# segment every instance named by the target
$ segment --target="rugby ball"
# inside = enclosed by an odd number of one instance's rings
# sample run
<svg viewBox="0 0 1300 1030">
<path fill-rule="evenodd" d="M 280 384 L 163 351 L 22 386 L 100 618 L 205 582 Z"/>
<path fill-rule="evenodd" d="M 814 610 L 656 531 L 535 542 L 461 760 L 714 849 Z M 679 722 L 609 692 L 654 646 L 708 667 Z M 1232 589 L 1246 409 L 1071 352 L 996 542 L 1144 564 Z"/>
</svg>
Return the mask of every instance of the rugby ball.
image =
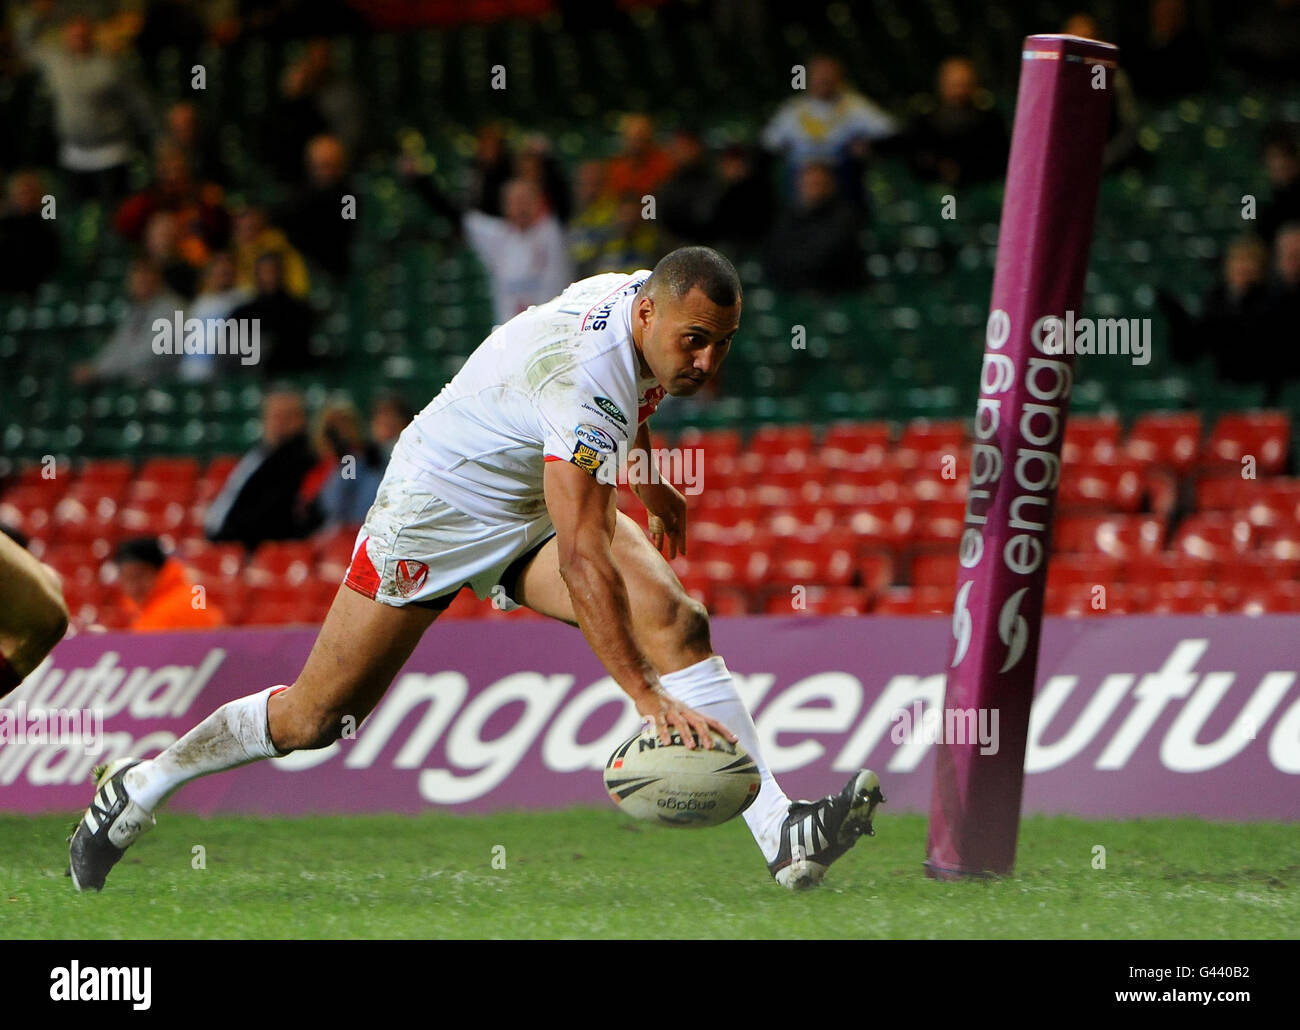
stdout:
<svg viewBox="0 0 1300 1030">
<path fill-rule="evenodd" d="M 760 787 L 760 775 L 756 764 L 744 748 L 713 733 L 714 748 L 688 749 L 676 732 L 670 745 L 662 745 L 653 730 L 646 730 L 623 743 L 611 754 L 604 771 L 604 783 L 611 800 L 630 816 L 671 826 L 691 828 L 716 826 L 743 812 L 755 800 Z"/>
</svg>

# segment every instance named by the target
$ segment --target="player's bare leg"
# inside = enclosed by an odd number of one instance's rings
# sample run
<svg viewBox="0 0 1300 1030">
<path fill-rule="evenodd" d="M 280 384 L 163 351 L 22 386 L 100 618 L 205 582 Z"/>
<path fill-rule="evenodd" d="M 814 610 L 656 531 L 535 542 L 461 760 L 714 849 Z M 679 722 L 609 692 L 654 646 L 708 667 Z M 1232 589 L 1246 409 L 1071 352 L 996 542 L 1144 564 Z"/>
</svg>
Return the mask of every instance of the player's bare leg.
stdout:
<svg viewBox="0 0 1300 1030">
<path fill-rule="evenodd" d="M 9 693 L 36 667 L 63 637 L 68 625 L 68 613 L 61 589 L 54 574 L 23 548 L 4 534 L 0 534 L 0 699 Z"/>
<path fill-rule="evenodd" d="M 127 847 L 154 824 L 154 811 L 175 790 L 196 778 L 297 750 L 325 747 L 340 737 L 349 720 L 356 726 L 375 706 L 437 613 L 421 606 L 393 607 L 376 602 L 349 588 L 341 586 L 300 675 L 288 686 L 277 685 L 225 704 L 152 760 L 123 759 L 97 772 L 96 796 L 71 840 L 70 864 L 76 888 L 100 890 L 108 873 Z"/>
<path fill-rule="evenodd" d="M 668 563 L 631 518 L 619 512 L 611 547 L 626 587 L 636 642 L 659 674 L 662 686 L 682 703 L 724 724 L 738 737 L 760 769 L 762 784 L 758 797 L 743 815 L 774 877 L 784 886 L 796 888 L 819 884 L 827 868 L 863 834 L 871 835 L 874 810 L 883 800 L 877 776 L 868 770 L 860 770 L 839 793 L 814 802 L 790 803 L 762 757 L 753 721 L 739 696 L 724 662 L 712 649 L 707 609 L 687 594 Z M 559 574 L 558 549 L 554 541 L 542 548 L 520 575 L 513 599 L 545 615 L 576 625 L 570 594 Z"/>
</svg>

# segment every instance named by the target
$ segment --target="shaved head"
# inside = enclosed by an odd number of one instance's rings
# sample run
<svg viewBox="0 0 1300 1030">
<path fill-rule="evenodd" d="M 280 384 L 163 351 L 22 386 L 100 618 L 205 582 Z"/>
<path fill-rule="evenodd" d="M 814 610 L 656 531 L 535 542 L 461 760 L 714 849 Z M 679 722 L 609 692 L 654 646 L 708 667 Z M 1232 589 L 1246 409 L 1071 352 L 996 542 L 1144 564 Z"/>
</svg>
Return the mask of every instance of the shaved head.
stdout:
<svg viewBox="0 0 1300 1030">
<path fill-rule="evenodd" d="M 702 246 L 690 246 L 675 249 L 659 261 L 641 292 L 657 298 L 669 296 L 678 302 L 697 287 L 712 304 L 727 308 L 736 306 L 741 300 L 741 285 L 735 269 L 727 258 L 713 249 Z"/>
</svg>

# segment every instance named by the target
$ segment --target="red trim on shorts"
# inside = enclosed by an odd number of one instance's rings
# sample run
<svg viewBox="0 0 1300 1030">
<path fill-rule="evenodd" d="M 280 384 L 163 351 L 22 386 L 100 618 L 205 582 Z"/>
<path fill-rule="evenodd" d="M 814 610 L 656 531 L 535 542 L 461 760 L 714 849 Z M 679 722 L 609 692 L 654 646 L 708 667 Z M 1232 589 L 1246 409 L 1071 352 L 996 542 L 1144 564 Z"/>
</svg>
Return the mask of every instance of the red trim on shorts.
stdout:
<svg viewBox="0 0 1300 1030">
<path fill-rule="evenodd" d="M 563 461 L 567 460 L 557 456 L 547 455 L 544 457 L 544 461 L 548 462 L 557 461 Z"/>
<path fill-rule="evenodd" d="M 368 555 L 368 536 L 359 547 L 351 562 L 344 581 L 345 585 L 371 599 L 375 599 L 380 583 L 380 577 Z"/>
<path fill-rule="evenodd" d="M 288 689 L 288 686 L 282 686 L 272 689 L 268 695 L 268 700 L 279 693 L 283 692 Z"/>
<path fill-rule="evenodd" d="M 22 679 L 4 655 L 0 652 L 0 697 L 4 696 L 20 684 Z"/>
</svg>

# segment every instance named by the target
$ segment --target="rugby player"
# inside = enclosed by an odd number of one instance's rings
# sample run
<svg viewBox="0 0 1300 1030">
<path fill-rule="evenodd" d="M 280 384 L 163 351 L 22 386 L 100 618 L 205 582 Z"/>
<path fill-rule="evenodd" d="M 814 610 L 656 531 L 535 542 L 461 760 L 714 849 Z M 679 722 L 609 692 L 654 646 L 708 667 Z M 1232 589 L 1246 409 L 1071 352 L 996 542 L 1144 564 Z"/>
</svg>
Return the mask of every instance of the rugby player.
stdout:
<svg viewBox="0 0 1300 1030">
<path fill-rule="evenodd" d="M 56 574 L 41 563 L 5 531 L 0 531 L 0 699 L 10 693 L 44 658 L 63 637 L 68 627 L 69 615 Z"/>
<path fill-rule="evenodd" d="M 829 865 L 872 830 L 872 814 L 883 799 L 876 774 L 860 769 L 840 792 L 813 802 L 790 803 L 762 759 L 752 722 L 722 657 L 712 651 L 707 609 L 686 594 L 664 557 L 686 552 L 685 497 L 667 482 L 638 485 L 653 542 L 617 506 L 610 465 L 621 448 L 651 450 L 647 421 L 664 395 L 692 396 L 717 374 L 739 327 L 742 288 L 728 259 L 706 247 L 685 247 L 664 256 L 653 271 L 600 275 L 574 283 L 557 298 L 519 314 L 489 335 L 445 388 L 402 433 L 357 541 L 348 572 L 298 679 L 227 703 L 152 760 L 119 759 L 99 773 L 92 802 L 70 841 L 71 873 L 78 890 L 99 889 L 124 850 L 155 823 L 154 811 L 173 791 L 193 779 L 253 761 L 328 746 L 373 709 L 423 634 L 464 585 L 508 608 L 520 605 L 581 628 L 594 653 L 666 745 L 677 732 L 687 747 L 712 747 L 711 730 L 744 745 L 761 769 L 761 791 L 744 816 L 777 882 L 792 888 L 820 883 Z"/>
</svg>

